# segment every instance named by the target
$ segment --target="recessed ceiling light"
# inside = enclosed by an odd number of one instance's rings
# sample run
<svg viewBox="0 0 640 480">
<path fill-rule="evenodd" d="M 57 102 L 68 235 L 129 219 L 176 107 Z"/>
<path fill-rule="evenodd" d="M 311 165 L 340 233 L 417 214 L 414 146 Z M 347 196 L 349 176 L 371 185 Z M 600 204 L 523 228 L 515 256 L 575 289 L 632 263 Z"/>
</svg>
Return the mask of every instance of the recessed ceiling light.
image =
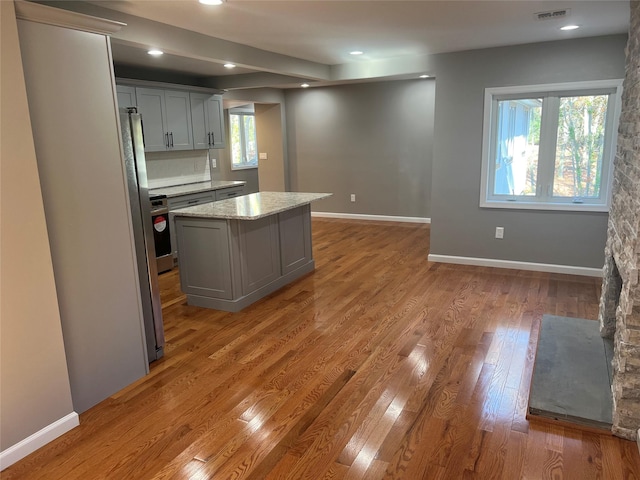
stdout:
<svg viewBox="0 0 640 480">
<path fill-rule="evenodd" d="M 419 78 L 430 78 L 430 75 L 426 74 L 422 74 L 424 75 L 420 75 Z"/>
<path fill-rule="evenodd" d="M 154 56 L 158 56 L 163 55 L 164 52 L 162 50 L 156 49 L 151 49 L 146 52 L 150 55 Z"/>
<path fill-rule="evenodd" d="M 359 50 L 355 50 L 350 52 L 351 55 L 361 55 L 365 52 Z"/>
<path fill-rule="evenodd" d="M 223 0 L 199 0 L 199 3 L 206 5 L 221 5 L 223 2 Z"/>
<path fill-rule="evenodd" d="M 236 65 L 232 63 L 225 63 L 223 66 L 228 69 L 231 69 L 236 67 Z"/>
<path fill-rule="evenodd" d="M 310 85 L 307 83 L 304 83 L 300 85 L 302 88 L 308 88 Z"/>
<path fill-rule="evenodd" d="M 576 25 L 567 25 L 560 28 L 560 29 L 564 31 L 574 30 L 580 28 L 580 26 Z"/>
</svg>

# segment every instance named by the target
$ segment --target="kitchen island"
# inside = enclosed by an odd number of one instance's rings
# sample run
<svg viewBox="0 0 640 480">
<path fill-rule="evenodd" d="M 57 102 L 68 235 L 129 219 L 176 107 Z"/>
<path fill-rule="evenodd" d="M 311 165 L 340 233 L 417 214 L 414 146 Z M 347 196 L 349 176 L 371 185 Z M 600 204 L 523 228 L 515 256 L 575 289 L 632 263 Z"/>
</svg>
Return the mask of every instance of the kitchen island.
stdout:
<svg viewBox="0 0 640 480">
<path fill-rule="evenodd" d="M 171 213 L 178 209 L 230 198 L 243 195 L 246 182 L 242 181 L 220 181 L 212 180 L 210 181 L 155 188 L 149 192 L 152 195 L 163 195 L 167 197 L 167 205 Z M 171 224 L 169 231 L 173 260 L 172 265 L 178 262 L 177 240 L 175 230 Z"/>
<path fill-rule="evenodd" d="M 261 192 L 252 194 L 180 209 L 172 212 L 177 236 L 181 286 L 183 292 L 187 294 L 187 304 L 232 312 L 236 312 L 315 269 L 312 252 L 310 202 L 329 197 L 328 193 Z"/>
</svg>

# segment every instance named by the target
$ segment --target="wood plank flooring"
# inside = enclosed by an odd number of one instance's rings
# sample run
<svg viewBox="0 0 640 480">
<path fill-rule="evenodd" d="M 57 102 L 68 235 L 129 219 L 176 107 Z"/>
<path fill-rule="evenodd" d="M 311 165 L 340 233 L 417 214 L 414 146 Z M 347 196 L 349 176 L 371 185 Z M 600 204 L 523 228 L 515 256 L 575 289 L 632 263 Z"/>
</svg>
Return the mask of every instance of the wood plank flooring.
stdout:
<svg viewBox="0 0 640 480">
<path fill-rule="evenodd" d="M 186 306 L 176 270 L 161 276 L 167 344 L 165 357 L 151 366 L 151 374 L 81 415 L 82 425 L 1 473 L 1 479 L 252 479 L 409 479 L 640 479 L 640 458 L 636 443 L 552 425 L 529 423 L 525 418 L 538 326 L 544 313 L 597 319 L 600 281 L 586 277 L 428 263 L 429 226 L 313 219 L 313 237 L 317 271 L 236 314 Z"/>
</svg>

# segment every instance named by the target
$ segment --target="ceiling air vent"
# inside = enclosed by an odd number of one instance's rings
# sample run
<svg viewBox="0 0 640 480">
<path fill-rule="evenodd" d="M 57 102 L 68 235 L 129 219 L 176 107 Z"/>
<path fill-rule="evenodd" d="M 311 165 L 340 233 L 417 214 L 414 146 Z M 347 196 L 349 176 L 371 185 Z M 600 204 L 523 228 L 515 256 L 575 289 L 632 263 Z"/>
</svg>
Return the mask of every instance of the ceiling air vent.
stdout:
<svg viewBox="0 0 640 480">
<path fill-rule="evenodd" d="M 559 10 L 534 13 L 534 17 L 538 20 L 544 20 L 564 18 L 568 17 L 570 13 L 570 9 L 563 9 Z"/>
</svg>

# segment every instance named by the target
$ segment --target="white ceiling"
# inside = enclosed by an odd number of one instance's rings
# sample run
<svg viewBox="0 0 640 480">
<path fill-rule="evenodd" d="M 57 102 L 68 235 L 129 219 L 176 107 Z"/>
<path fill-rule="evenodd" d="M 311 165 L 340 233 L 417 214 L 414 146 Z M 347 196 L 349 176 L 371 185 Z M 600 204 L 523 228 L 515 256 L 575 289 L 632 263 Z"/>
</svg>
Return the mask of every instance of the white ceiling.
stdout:
<svg viewBox="0 0 640 480">
<path fill-rule="evenodd" d="M 194 0 L 96 0 L 92 4 L 219 39 L 324 66 L 358 64 L 393 59 L 409 59 L 430 54 L 527 43 L 621 33 L 628 32 L 629 4 L 628 0 L 536 1 L 513 0 L 505 1 L 467 1 L 393 0 L 319 1 L 305 0 L 271 1 L 228 0 L 220 6 L 205 6 Z M 177 50 L 159 59 L 152 58 L 144 53 L 144 48 L 154 46 L 151 37 L 148 45 L 143 45 L 144 39 L 119 43 L 117 36 L 114 40 L 114 59 L 118 62 L 208 76 L 248 73 L 253 71 L 292 74 L 274 63 L 272 69 L 268 62 L 240 62 L 244 68 L 231 71 L 220 68 L 223 61 L 238 61 L 232 58 L 239 48 L 225 48 L 224 54 L 190 55 Z M 569 8 L 570 14 L 565 19 L 537 20 L 534 13 Z M 579 24 L 581 29 L 567 32 L 558 29 L 568 23 Z M 357 49 L 366 53 L 355 58 L 348 53 Z"/>
</svg>

